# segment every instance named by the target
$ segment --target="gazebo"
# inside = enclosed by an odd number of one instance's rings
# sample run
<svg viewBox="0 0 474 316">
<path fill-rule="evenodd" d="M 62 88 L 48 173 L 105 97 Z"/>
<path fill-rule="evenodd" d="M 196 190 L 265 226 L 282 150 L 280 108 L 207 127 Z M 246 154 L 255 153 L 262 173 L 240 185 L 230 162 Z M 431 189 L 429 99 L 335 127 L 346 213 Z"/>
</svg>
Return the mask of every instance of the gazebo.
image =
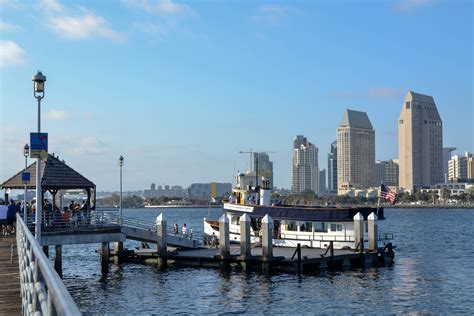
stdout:
<svg viewBox="0 0 474 316">
<path fill-rule="evenodd" d="M 66 164 L 64 160 L 61 160 L 53 155 L 49 154 L 47 159 L 41 165 L 42 169 L 41 176 L 41 200 L 44 201 L 44 193 L 49 192 L 52 196 L 53 209 L 56 202 L 56 194 L 62 190 L 84 190 L 87 194 L 87 201 L 88 209 L 94 209 L 96 202 L 96 188 L 95 184 L 76 171 Z M 22 180 L 22 175 L 23 169 L 0 185 L 1 189 L 7 190 L 10 189 L 25 189 L 25 184 Z M 28 189 L 36 189 L 36 161 L 34 163 L 28 166 L 27 170 L 30 174 L 30 181 L 26 183 Z M 90 203 L 92 198 L 93 204 Z M 7 195 L 5 192 L 5 196 L 7 199 Z"/>
</svg>

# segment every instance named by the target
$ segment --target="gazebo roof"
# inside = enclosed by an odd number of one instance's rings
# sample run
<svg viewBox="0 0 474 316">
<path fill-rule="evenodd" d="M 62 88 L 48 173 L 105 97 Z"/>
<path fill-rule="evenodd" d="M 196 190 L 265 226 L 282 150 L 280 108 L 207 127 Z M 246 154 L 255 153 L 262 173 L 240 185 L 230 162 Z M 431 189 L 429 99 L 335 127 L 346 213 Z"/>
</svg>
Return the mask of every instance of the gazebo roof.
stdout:
<svg viewBox="0 0 474 316">
<path fill-rule="evenodd" d="M 71 189 L 85 189 L 94 188 L 95 184 L 70 167 L 63 161 L 59 160 L 59 158 L 52 155 L 48 155 L 48 158 L 41 163 L 42 171 L 41 185 L 44 190 Z M 1 184 L 1 189 L 23 189 L 25 185 L 22 181 L 21 175 L 23 171 L 23 169 L 12 177 Z M 36 162 L 27 167 L 27 170 L 30 174 L 30 181 L 26 184 L 29 189 L 36 188 Z"/>
</svg>

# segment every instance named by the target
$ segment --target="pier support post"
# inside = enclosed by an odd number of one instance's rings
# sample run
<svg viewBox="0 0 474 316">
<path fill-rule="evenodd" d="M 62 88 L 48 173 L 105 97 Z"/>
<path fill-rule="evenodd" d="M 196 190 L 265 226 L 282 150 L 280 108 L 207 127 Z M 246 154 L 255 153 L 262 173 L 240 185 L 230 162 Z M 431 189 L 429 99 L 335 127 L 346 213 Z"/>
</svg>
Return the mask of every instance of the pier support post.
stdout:
<svg viewBox="0 0 474 316">
<path fill-rule="evenodd" d="M 108 273 L 109 265 L 109 257 L 110 253 L 109 244 L 108 242 L 102 242 L 100 246 L 100 250 L 101 270 L 103 275 L 104 273 L 104 275 Z"/>
<path fill-rule="evenodd" d="M 226 215 L 227 214 L 223 214 L 219 219 L 219 239 L 220 255 L 223 259 L 224 258 L 228 257 L 230 254 L 230 246 L 229 225 L 229 220 Z"/>
<path fill-rule="evenodd" d="M 158 263 L 158 267 L 161 268 L 166 268 L 167 264 L 167 222 L 164 217 L 163 213 L 159 213 L 161 214 L 156 218 L 157 234 L 157 247 Z"/>
<path fill-rule="evenodd" d="M 116 264 L 119 264 L 123 262 L 124 253 L 124 249 L 123 242 L 114 242 L 114 251 L 115 257 L 113 258 Z"/>
<path fill-rule="evenodd" d="M 273 220 L 268 214 L 263 217 L 262 222 L 262 257 L 264 261 L 268 261 L 272 259 L 273 255 L 273 237 L 273 229 L 274 227 Z"/>
<path fill-rule="evenodd" d="M 251 257 L 251 247 L 250 226 L 250 221 L 251 221 L 250 217 L 246 214 L 245 214 L 240 217 L 240 249 L 241 247 L 240 255 L 243 256 L 244 260 L 245 260 Z"/>
<path fill-rule="evenodd" d="M 50 258 L 49 257 L 49 246 L 44 246 L 42 247 L 43 249 L 44 254 L 45 252 L 46 257 Z"/>
<path fill-rule="evenodd" d="M 358 250 L 363 250 L 364 246 L 364 219 L 361 213 L 359 212 L 353 217 L 354 223 L 354 240 L 355 246 L 354 244 L 354 249 L 357 249 L 357 247 L 360 243 L 360 249 Z"/>
<path fill-rule="evenodd" d="M 368 238 L 369 242 L 368 243 L 368 247 L 369 251 L 375 251 L 375 253 L 378 249 L 378 219 L 377 215 L 373 212 L 368 216 Z"/>
<path fill-rule="evenodd" d="M 56 271 L 61 278 L 63 277 L 62 272 L 62 246 L 60 245 L 55 245 L 55 252 L 54 267 Z"/>
</svg>

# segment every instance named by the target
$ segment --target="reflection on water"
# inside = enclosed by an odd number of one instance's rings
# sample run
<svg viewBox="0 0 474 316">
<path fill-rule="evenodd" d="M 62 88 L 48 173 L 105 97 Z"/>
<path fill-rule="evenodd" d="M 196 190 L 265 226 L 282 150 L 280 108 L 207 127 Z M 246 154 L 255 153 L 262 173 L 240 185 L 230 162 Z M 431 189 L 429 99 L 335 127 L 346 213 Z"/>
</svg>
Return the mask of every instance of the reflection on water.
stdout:
<svg viewBox="0 0 474 316">
<path fill-rule="evenodd" d="M 474 283 L 472 275 L 474 268 L 474 251 L 471 244 L 474 234 L 470 226 L 474 221 L 474 210 L 386 210 L 387 220 L 380 222 L 380 229 L 395 233 L 398 245 L 396 252 L 396 264 L 392 267 L 342 272 L 328 272 L 320 274 L 287 274 L 283 273 L 264 275 L 257 272 L 225 271 L 219 269 L 171 268 L 162 272 L 152 265 L 126 264 L 119 266 L 111 264 L 110 272 L 105 278 L 101 275 L 97 245 L 63 246 L 63 259 L 65 283 L 82 311 L 105 313 L 195 313 L 368 313 L 380 314 L 413 312 L 418 313 L 471 313 L 474 309 Z M 208 209 L 179 209 L 164 211 L 170 226 L 176 221 L 180 226 L 185 222 L 196 231 L 202 231 L 202 218 L 208 216 Z M 127 210 L 125 215 L 153 221 L 162 210 Z M 216 219 L 221 211 L 212 209 L 209 214 Z M 127 247 L 135 247 L 136 243 L 127 241 Z"/>
</svg>

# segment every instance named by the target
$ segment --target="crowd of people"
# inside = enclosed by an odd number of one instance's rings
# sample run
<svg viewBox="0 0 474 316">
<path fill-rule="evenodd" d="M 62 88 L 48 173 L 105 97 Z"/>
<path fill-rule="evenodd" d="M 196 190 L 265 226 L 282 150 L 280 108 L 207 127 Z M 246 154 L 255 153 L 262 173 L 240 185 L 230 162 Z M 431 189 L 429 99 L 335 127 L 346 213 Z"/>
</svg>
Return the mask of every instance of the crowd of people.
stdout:
<svg viewBox="0 0 474 316">
<path fill-rule="evenodd" d="M 90 209 L 86 201 L 82 201 L 82 203 L 76 203 L 72 200 L 69 206 L 65 206 L 61 209 L 57 206 L 52 204 L 48 199 L 44 199 L 42 206 L 42 224 L 44 228 L 79 226 L 83 226 L 90 223 Z M 15 233 L 16 215 L 18 213 L 23 217 L 24 213 L 23 208 L 24 203 L 21 201 L 16 202 L 12 200 L 8 203 L 3 200 L 0 200 L 0 235 L 9 235 Z M 36 215 L 36 202 L 34 199 L 26 202 L 27 216 L 27 223 L 30 225 L 36 222 L 35 213 Z"/>
</svg>

